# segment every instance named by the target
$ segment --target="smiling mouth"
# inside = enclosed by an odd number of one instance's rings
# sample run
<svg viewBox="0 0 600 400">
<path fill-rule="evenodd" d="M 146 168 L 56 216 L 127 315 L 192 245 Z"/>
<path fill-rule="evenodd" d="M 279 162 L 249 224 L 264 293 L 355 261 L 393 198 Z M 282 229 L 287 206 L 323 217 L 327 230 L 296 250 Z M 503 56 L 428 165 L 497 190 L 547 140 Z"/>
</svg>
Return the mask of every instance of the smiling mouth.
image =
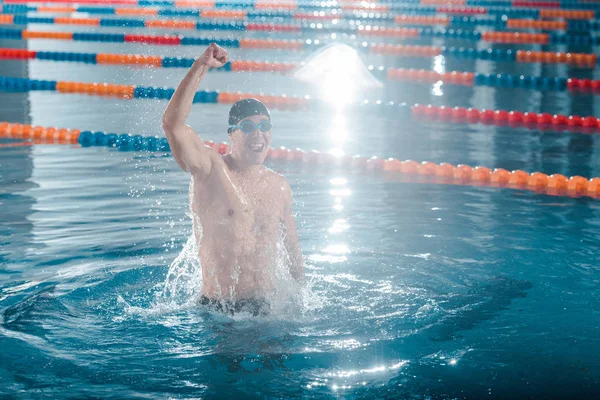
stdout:
<svg viewBox="0 0 600 400">
<path fill-rule="evenodd" d="M 248 147 L 250 150 L 256 153 L 258 153 L 262 152 L 265 146 L 263 143 L 256 143 L 254 144 L 249 144 Z"/>
</svg>

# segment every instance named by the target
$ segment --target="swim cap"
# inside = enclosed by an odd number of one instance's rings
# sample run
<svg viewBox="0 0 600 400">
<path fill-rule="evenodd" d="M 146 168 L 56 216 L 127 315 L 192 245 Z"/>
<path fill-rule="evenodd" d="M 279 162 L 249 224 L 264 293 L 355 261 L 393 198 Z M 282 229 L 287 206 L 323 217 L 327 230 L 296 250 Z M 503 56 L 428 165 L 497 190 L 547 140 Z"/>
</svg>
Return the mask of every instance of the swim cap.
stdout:
<svg viewBox="0 0 600 400">
<path fill-rule="evenodd" d="M 263 103 L 256 99 L 252 98 L 247 98 L 238 101 L 234 103 L 230 110 L 229 115 L 229 125 L 236 125 L 243 119 L 255 115 L 264 115 L 271 119 L 269 110 L 267 108 Z"/>
</svg>

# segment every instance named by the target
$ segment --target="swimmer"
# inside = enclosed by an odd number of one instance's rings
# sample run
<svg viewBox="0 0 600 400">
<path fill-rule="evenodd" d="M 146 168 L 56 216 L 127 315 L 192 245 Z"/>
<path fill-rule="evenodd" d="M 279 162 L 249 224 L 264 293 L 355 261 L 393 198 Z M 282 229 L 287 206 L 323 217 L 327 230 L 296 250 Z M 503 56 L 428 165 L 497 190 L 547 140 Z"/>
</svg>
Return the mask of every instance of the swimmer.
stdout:
<svg viewBox="0 0 600 400">
<path fill-rule="evenodd" d="M 163 116 L 162 125 L 177 164 L 191 175 L 190 206 L 195 224 L 201 224 L 202 235 L 196 234 L 203 279 L 201 304 L 212 304 L 216 302 L 231 304 L 260 304 L 275 288 L 276 283 L 273 266 L 276 262 L 278 240 L 283 236 L 282 244 L 289 258 L 289 272 L 292 278 L 299 282 L 304 281 L 304 265 L 292 210 L 292 194 L 290 186 L 284 177 L 263 166 L 272 137 L 272 126 L 270 112 L 264 104 L 255 99 L 244 99 L 236 102 L 229 111 L 228 132 L 231 144 L 231 153 L 222 155 L 204 144 L 196 132 L 185 123 L 190 112 L 194 96 L 202 79 L 210 68 L 221 68 L 227 61 L 227 52 L 213 42 L 194 63 L 172 97 Z"/>
</svg>

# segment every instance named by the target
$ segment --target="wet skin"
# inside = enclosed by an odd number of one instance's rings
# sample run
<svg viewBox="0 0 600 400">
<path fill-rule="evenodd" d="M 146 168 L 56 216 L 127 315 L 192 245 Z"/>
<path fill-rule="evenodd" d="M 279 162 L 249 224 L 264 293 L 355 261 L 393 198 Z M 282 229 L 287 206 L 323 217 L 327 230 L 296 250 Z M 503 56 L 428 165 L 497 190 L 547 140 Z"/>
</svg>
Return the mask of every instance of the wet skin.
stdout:
<svg viewBox="0 0 600 400">
<path fill-rule="evenodd" d="M 199 257 L 202 267 L 203 295 L 211 299 L 236 300 L 267 297 L 276 285 L 274 267 L 278 261 L 277 246 L 280 242 L 287 259 L 288 274 L 299 282 L 304 280 L 304 267 L 294 219 L 292 215 L 292 192 L 285 178 L 262 165 L 271 142 L 272 131 L 264 132 L 257 128 L 250 134 L 237 129 L 230 132 L 231 152 L 223 156 L 204 144 L 196 132 L 184 122 L 191 111 L 193 99 L 202 78 L 211 67 L 221 67 L 227 60 L 227 51 L 212 43 L 201 57 L 197 59 L 175 92 L 163 116 L 163 127 L 174 157 L 181 168 L 191 174 L 190 205 L 194 220 L 194 230 L 199 246 Z M 257 125 L 268 117 L 264 115 L 251 115 L 238 122 L 249 120 Z"/>
<path fill-rule="evenodd" d="M 211 150 L 212 166 L 209 176 L 193 176 L 190 204 L 196 223 L 202 225 L 202 235 L 196 235 L 199 242 L 199 253 L 203 274 L 203 294 L 210 298 L 239 299 L 265 297 L 273 288 L 273 268 L 277 255 L 276 246 L 278 241 L 293 222 L 291 215 L 291 190 L 285 178 L 261 165 L 270 143 L 270 132 L 266 134 L 258 131 L 248 135 L 238 131 L 232 133 L 232 141 L 244 147 L 238 151 L 234 146 L 232 153 L 237 154 L 255 164 L 250 168 L 239 170 L 233 154 L 222 156 Z M 247 118 L 256 123 L 268 117 L 258 115 Z"/>
</svg>

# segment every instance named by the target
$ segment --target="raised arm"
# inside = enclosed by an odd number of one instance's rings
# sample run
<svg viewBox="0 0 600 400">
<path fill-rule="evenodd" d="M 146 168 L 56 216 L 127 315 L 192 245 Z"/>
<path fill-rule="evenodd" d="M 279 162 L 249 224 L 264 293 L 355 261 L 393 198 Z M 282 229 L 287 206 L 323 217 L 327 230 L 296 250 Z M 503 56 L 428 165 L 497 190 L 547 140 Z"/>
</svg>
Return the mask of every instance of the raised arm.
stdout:
<svg viewBox="0 0 600 400">
<path fill-rule="evenodd" d="M 196 175 L 207 176 L 210 172 L 212 165 L 212 160 L 216 153 L 206 146 L 192 128 L 185 123 L 190 112 L 195 94 L 203 77 L 211 67 L 216 68 L 223 66 L 227 61 L 227 51 L 213 43 L 206 50 L 194 63 L 176 90 L 167 107 L 162 119 L 162 126 L 174 157 L 178 165 L 184 170 Z"/>
<path fill-rule="evenodd" d="M 284 206 L 283 223 L 285 232 L 284 245 L 291 263 L 290 268 L 290 272 L 293 278 L 300 282 L 304 281 L 305 273 L 303 258 L 296 228 L 295 220 L 292 214 L 292 193 L 289 184 L 284 180 L 285 203 Z"/>
</svg>

